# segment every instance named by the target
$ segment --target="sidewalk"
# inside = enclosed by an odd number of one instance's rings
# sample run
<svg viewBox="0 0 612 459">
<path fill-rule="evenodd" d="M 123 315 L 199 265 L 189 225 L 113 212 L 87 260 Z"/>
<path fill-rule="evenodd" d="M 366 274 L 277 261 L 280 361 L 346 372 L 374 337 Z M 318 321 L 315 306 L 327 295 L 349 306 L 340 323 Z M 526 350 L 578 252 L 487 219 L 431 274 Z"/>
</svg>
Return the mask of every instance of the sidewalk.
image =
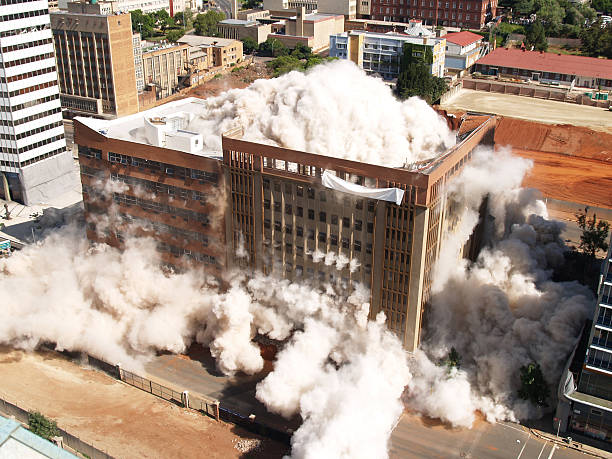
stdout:
<svg viewBox="0 0 612 459">
<path fill-rule="evenodd" d="M 595 457 L 598 457 L 608 459 L 612 459 L 612 453 L 606 451 L 574 440 L 581 440 L 582 436 L 575 433 L 564 433 L 565 436 L 561 436 L 557 437 L 556 435 L 533 428 L 529 428 L 530 432 L 537 437 L 551 442 L 560 446 L 573 449 Z M 569 436 L 572 438 L 571 444 L 563 440 Z M 604 446 L 603 442 L 597 442 L 597 440 L 588 438 L 589 442 L 593 441 L 598 443 L 602 443 L 602 447 Z"/>
</svg>

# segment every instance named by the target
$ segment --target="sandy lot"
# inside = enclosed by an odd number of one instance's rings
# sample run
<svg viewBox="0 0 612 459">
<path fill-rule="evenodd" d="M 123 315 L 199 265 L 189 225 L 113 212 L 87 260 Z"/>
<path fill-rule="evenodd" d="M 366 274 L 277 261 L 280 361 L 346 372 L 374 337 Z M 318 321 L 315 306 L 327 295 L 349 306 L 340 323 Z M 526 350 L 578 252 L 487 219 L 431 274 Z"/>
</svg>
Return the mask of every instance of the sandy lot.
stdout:
<svg viewBox="0 0 612 459">
<path fill-rule="evenodd" d="M 584 126 L 603 131 L 612 132 L 612 112 L 603 109 L 555 101 L 544 100 L 521 96 L 492 93 L 481 91 L 462 89 L 457 95 L 441 107 L 446 110 L 465 110 L 489 113 L 547 123 L 553 123 L 572 124 L 578 126 Z"/>
<path fill-rule="evenodd" d="M 286 447 L 271 440 L 255 436 L 231 424 L 219 422 L 190 410 L 181 408 L 116 380 L 95 370 L 83 368 L 55 353 L 28 353 L 0 348 L 0 397 L 29 410 L 37 410 L 56 421 L 61 428 L 117 458 L 236 458 L 240 457 L 265 458 L 275 458 L 287 453 Z M 236 449 L 236 442 L 242 439 L 256 439 L 261 441 L 259 449 L 245 455 Z"/>
</svg>

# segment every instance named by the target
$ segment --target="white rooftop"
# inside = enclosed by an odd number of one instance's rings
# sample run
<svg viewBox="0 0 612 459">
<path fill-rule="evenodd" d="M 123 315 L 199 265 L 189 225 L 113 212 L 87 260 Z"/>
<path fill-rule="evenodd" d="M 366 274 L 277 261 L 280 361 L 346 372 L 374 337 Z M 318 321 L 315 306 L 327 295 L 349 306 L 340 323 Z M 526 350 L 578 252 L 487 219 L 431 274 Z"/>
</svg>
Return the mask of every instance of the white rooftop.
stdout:
<svg viewBox="0 0 612 459">
<path fill-rule="evenodd" d="M 186 44 L 193 46 L 227 46 L 237 41 L 233 39 L 222 38 L 218 37 L 212 37 L 192 35 L 185 35 L 179 39 L 177 43 Z"/>
</svg>

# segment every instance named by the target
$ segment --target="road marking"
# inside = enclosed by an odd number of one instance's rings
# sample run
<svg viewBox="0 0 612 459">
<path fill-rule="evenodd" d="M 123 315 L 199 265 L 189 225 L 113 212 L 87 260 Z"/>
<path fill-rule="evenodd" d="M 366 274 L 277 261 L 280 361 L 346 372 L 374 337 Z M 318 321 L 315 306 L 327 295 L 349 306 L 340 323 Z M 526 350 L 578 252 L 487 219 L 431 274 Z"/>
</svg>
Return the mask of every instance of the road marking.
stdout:
<svg viewBox="0 0 612 459">
<path fill-rule="evenodd" d="M 541 459 L 540 458 L 545 448 L 548 443 L 546 440 L 543 445 L 541 450 L 537 458 L 537 459 Z"/>
<path fill-rule="evenodd" d="M 555 451 L 558 447 L 556 444 L 554 444 L 547 459 L 551 459 L 552 458 Z"/>
<path fill-rule="evenodd" d="M 525 433 L 525 431 L 523 428 L 519 428 L 515 427 L 514 426 L 499 422 L 497 422 L 495 423 L 504 427 L 510 428 L 518 431 L 522 433 Z"/>
<path fill-rule="evenodd" d="M 517 457 L 517 459 L 521 459 L 520 458 L 522 455 L 530 438 L 530 433 L 522 448 L 520 452 Z"/>
</svg>

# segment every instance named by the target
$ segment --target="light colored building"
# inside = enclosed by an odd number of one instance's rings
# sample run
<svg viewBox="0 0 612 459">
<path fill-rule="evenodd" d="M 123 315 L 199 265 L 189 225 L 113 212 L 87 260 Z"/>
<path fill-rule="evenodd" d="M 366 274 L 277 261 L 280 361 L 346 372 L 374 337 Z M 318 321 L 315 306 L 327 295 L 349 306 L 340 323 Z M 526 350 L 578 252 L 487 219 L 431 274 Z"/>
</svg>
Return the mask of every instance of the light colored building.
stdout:
<svg viewBox="0 0 612 459">
<path fill-rule="evenodd" d="M 188 52 L 189 46 L 185 44 L 170 44 L 166 45 L 152 44 L 145 44 L 142 49 L 143 73 L 145 85 L 152 86 L 155 92 L 157 100 L 165 98 L 175 93 L 181 84 L 187 86 L 188 75 L 189 71 L 188 58 Z"/>
<path fill-rule="evenodd" d="M 439 77 L 444 77 L 446 40 L 442 38 L 430 37 L 414 37 L 389 33 L 385 34 L 373 33 L 359 30 L 357 31 L 345 32 L 330 36 L 330 56 L 352 61 L 371 75 L 379 75 L 386 80 L 392 80 L 398 77 L 401 58 L 404 52 L 404 44 L 410 44 L 414 58 L 425 60 L 429 49 L 431 57 L 431 62 L 424 62 L 429 68 L 432 75 Z"/>
<path fill-rule="evenodd" d="M 49 13 L 46 0 L 38 1 L 0 4 L 0 197 L 6 200 L 14 200 L 29 205 L 46 202 L 52 197 L 67 191 L 74 186 L 72 154 L 66 150 L 58 81 Z"/>
<path fill-rule="evenodd" d="M 203 49 L 210 49 L 212 52 L 212 59 L 209 63 L 211 67 L 219 67 L 226 68 L 243 61 L 243 45 L 241 41 L 232 39 L 213 37 L 208 37 L 192 35 L 185 35 L 177 41 L 181 44 L 186 44 L 192 47 Z"/>
<path fill-rule="evenodd" d="M 255 21 L 259 19 L 270 19 L 270 11 L 263 9 L 249 9 L 247 10 L 240 10 L 238 11 L 236 19 L 240 20 L 249 21 Z"/>
<path fill-rule="evenodd" d="M 317 0 L 264 0 L 263 5 L 264 9 L 269 10 L 272 16 L 292 16 L 297 8 L 304 7 L 307 14 L 317 10 Z"/>
<path fill-rule="evenodd" d="M 461 31 L 463 32 L 451 33 L 444 36 L 446 40 L 445 66 L 448 71 L 459 73 L 472 67 L 478 59 L 486 55 L 489 46 L 484 43 L 482 36 L 468 31 Z"/>
<path fill-rule="evenodd" d="M 113 120 L 95 120 L 80 118 L 75 121 L 75 140 L 79 147 L 88 238 L 121 247 L 129 222 L 142 221 L 159 243 L 157 247 L 165 264 L 193 263 L 221 274 L 224 269 L 251 269 L 295 281 L 306 280 L 321 285 L 336 285 L 349 290 L 360 284 L 369 288 L 372 320 L 382 310 L 386 315 L 388 328 L 397 334 L 407 350 L 414 351 L 419 345 L 422 317 L 430 295 L 434 267 L 444 236 L 457 225 L 457 209 L 446 192 L 446 185 L 471 159 L 477 144 L 492 142 L 495 125 L 495 117 L 484 118 L 467 133 L 450 152 L 431 159 L 420 171 L 382 166 L 272 146 L 243 139 L 239 129 L 222 134 L 223 158 L 202 149 L 202 132 L 198 132 L 197 115 L 205 109 L 202 100 L 189 98 L 163 105 L 134 116 Z M 128 217 L 104 234 L 96 229 L 96 214 L 105 213 L 111 201 L 116 203 L 118 212 Z M 100 176 L 129 185 L 113 195 L 112 200 L 99 201 L 95 187 L 95 178 Z M 466 244 L 464 253 L 475 259 L 480 237 L 477 232 Z M 327 264 L 320 261 L 313 253 L 329 255 L 344 262 Z M 214 194 L 227 197 L 223 203 L 212 203 L 203 198 Z M 129 140 L 124 133 L 142 129 L 145 135 Z M 139 189 L 152 190 L 156 195 L 143 197 Z M 393 188 L 392 194 L 381 195 L 379 188 Z M 236 257 L 239 245 L 249 257 Z M 224 218 L 212 218 L 221 211 Z"/>
<path fill-rule="evenodd" d="M 143 72 L 142 51 L 142 43 L 140 34 L 138 33 L 133 34 L 134 65 L 135 67 L 136 82 L 137 92 L 140 93 L 144 88 L 144 76 Z"/>
<path fill-rule="evenodd" d="M 268 23 L 263 23 L 253 20 L 229 19 L 218 22 L 217 28 L 219 35 L 224 38 L 239 40 L 242 40 L 248 37 L 254 39 L 258 44 L 267 40 L 268 36 L 272 31 L 272 25 Z"/>
<path fill-rule="evenodd" d="M 135 62 L 131 16 L 126 14 L 80 13 L 85 6 L 81 3 L 69 3 L 69 10 L 51 13 L 51 18 L 62 104 L 68 115 L 85 114 L 107 117 L 124 116 L 138 111 L 138 103 Z M 94 7 L 99 4 L 92 3 L 88 6 Z"/>
<path fill-rule="evenodd" d="M 35 434 L 24 427 L 14 419 L 10 419 L 0 416 L 0 458 L 29 459 L 76 459 L 78 457 Z"/>
<path fill-rule="evenodd" d="M 327 14 L 337 14 L 344 15 L 348 19 L 353 19 L 357 17 L 358 10 L 357 9 L 357 5 L 360 0 L 317 0 L 317 12 Z"/>
<path fill-rule="evenodd" d="M 316 13 L 306 14 L 304 8 L 297 8 L 297 15 L 284 19 L 284 29 L 280 32 L 271 34 L 268 36 L 276 38 L 286 46 L 292 49 L 299 43 L 301 43 L 312 48 L 313 52 L 317 53 L 327 50 L 329 46 L 329 36 L 344 31 L 344 16 L 337 14 L 324 14 Z"/>
</svg>

